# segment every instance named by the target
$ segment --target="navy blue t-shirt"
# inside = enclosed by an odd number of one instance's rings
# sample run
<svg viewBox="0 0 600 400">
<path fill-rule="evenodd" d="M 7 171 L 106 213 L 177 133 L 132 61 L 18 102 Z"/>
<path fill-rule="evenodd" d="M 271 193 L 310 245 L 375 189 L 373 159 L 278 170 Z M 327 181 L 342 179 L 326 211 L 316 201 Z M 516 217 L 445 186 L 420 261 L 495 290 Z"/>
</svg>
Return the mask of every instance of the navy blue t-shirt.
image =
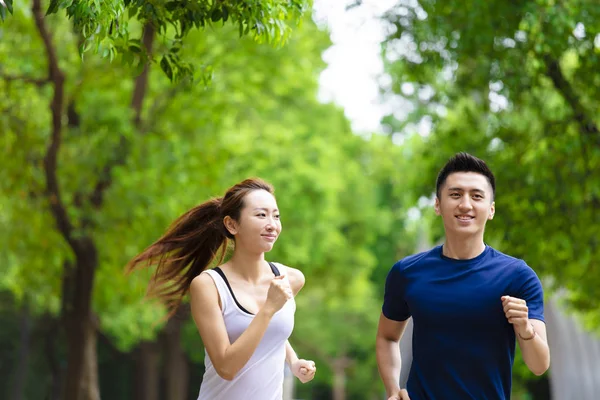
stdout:
<svg viewBox="0 0 600 400">
<path fill-rule="evenodd" d="M 509 399 L 511 391 L 512 368 L 515 349 L 515 333 L 504 314 L 501 297 L 507 295 L 525 300 L 529 309 L 529 318 L 544 321 L 543 310 L 543 290 L 539 279 L 533 270 L 522 260 L 508 256 L 488 246 L 478 257 L 468 260 L 451 259 L 442 255 L 442 245 L 429 251 L 404 258 L 393 266 L 387 277 L 382 312 L 388 319 L 400 321 L 413 317 L 413 359 L 407 385 L 407 389 L 412 400 L 426 400 Z"/>
</svg>

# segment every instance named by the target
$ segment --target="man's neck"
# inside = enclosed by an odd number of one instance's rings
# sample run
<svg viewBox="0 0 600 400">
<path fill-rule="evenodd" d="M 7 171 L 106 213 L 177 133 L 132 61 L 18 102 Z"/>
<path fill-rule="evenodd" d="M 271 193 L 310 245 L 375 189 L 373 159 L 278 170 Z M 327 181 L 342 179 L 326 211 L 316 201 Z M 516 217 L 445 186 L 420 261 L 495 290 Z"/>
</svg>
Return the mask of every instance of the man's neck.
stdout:
<svg viewBox="0 0 600 400">
<path fill-rule="evenodd" d="M 448 238 L 447 236 L 443 246 L 443 255 L 446 257 L 459 260 L 466 260 L 475 258 L 485 250 L 485 244 L 482 238 L 477 240 L 467 240 L 455 238 Z"/>
</svg>

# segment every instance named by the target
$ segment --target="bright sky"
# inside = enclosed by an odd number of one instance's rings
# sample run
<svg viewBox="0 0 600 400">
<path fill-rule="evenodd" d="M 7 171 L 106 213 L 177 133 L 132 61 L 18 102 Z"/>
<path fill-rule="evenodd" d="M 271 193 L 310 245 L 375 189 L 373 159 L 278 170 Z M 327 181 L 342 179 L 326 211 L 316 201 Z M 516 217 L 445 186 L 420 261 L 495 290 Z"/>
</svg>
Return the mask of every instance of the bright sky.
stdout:
<svg viewBox="0 0 600 400">
<path fill-rule="evenodd" d="M 380 43 L 384 36 L 384 27 L 377 17 L 390 8 L 397 0 L 363 0 L 361 6 L 346 11 L 346 5 L 353 4 L 354 0 L 314 0 L 315 20 L 328 26 L 334 45 L 323 54 L 324 60 L 328 63 L 328 67 L 320 76 L 320 92 L 319 96 L 322 101 L 332 101 L 343 107 L 355 131 L 367 133 L 381 131 L 380 120 L 387 112 L 387 107 L 380 103 L 377 79 L 384 69 L 380 55 Z"/>
</svg>

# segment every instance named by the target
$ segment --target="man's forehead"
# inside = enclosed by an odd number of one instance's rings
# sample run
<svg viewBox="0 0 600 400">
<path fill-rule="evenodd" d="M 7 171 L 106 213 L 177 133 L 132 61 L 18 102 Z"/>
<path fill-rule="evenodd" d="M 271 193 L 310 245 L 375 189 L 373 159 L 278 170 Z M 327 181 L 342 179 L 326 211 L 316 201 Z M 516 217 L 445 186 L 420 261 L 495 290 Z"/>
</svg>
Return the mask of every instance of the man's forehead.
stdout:
<svg viewBox="0 0 600 400">
<path fill-rule="evenodd" d="M 445 184 L 445 189 L 458 189 L 467 191 L 476 190 L 486 191 L 491 191 L 491 186 L 489 182 L 485 176 L 481 174 L 473 172 L 458 172 L 448 175 Z"/>
</svg>

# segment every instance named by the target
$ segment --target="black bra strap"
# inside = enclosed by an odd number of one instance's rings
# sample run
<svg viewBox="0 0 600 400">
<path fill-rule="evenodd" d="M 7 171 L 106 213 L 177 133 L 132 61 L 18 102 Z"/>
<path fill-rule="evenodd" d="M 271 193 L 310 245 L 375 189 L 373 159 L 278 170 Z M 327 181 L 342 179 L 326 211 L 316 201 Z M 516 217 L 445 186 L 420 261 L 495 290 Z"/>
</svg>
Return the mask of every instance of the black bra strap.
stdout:
<svg viewBox="0 0 600 400">
<path fill-rule="evenodd" d="M 231 294 L 234 301 L 239 308 L 244 312 L 249 314 L 254 315 L 254 314 L 245 309 L 238 301 L 231 287 L 229 282 L 224 273 L 220 267 L 215 267 L 214 269 L 221 277 L 227 286 Z M 279 270 L 272 262 L 268 262 L 269 266 L 270 266 L 272 271 L 275 276 L 279 276 L 281 275 Z"/>
<path fill-rule="evenodd" d="M 274 263 L 270 262 L 267 263 L 270 265 L 271 269 L 275 276 L 280 276 L 281 274 L 279 270 L 275 265 Z"/>
<path fill-rule="evenodd" d="M 254 314 L 245 309 L 238 301 L 224 273 L 219 267 L 215 267 L 214 269 L 222 278 L 226 284 L 232 296 L 234 301 L 239 308 L 244 312 L 249 314 L 254 315 Z"/>
</svg>

